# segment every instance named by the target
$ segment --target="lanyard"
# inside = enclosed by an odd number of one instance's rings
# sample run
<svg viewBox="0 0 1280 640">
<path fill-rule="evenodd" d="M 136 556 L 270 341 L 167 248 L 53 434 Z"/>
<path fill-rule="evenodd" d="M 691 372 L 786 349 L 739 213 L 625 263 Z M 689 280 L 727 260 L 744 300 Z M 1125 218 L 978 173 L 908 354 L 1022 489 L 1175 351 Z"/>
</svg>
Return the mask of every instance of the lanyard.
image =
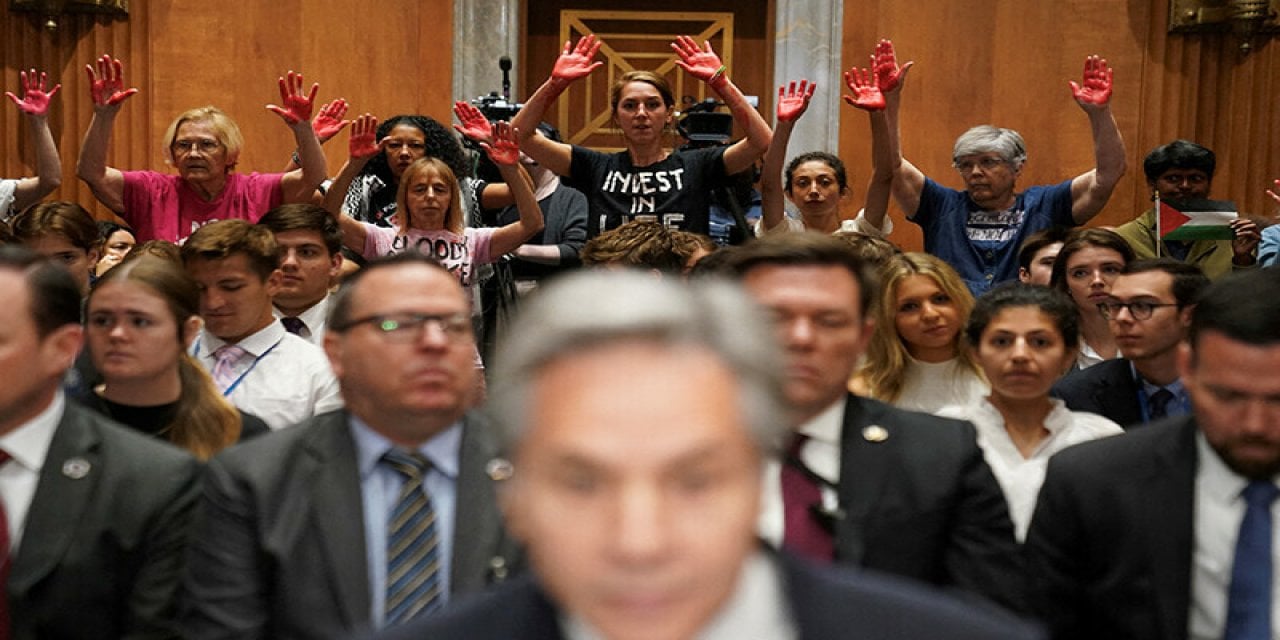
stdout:
<svg viewBox="0 0 1280 640">
<path fill-rule="evenodd" d="M 260 360 L 264 358 L 269 354 L 284 340 L 283 336 L 260 355 L 255 357 L 251 365 L 232 382 L 221 394 L 225 397 L 229 397 L 244 379 L 250 373 L 255 369 Z M 199 353 L 199 344 L 197 341 L 193 355 L 198 357 Z"/>
</svg>

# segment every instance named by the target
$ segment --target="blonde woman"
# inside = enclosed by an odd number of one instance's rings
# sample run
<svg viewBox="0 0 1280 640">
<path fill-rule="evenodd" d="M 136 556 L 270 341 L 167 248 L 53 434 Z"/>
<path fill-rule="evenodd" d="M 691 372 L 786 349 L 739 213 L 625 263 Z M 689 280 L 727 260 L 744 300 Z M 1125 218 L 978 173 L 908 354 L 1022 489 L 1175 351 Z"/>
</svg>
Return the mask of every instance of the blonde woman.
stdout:
<svg viewBox="0 0 1280 640">
<path fill-rule="evenodd" d="M 973 298 L 955 270 L 938 258 L 924 253 L 904 253 L 891 257 L 883 268 L 881 294 L 876 306 L 877 330 L 872 336 L 864 363 L 855 374 L 851 387 L 857 392 L 902 408 L 932 413 L 947 405 L 967 404 L 987 394 L 987 385 L 967 343 L 963 339 L 963 328 L 974 303 Z"/>
</svg>

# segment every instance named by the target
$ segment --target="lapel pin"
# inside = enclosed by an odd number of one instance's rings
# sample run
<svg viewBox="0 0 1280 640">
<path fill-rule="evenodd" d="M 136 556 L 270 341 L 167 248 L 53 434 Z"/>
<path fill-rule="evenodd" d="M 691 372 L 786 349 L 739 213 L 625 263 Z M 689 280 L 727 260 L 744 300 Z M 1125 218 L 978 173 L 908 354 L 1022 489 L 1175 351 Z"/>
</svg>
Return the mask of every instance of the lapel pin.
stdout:
<svg viewBox="0 0 1280 640">
<path fill-rule="evenodd" d="M 503 458 L 492 458 L 486 465 L 486 473 L 493 481 L 500 482 L 511 478 L 514 472 L 513 465 L 507 460 Z"/>
<path fill-rule="evenodd" d="M 65 461 L 61 469 L 64 476 L 74 480 L 78 480 L 87 476 L 91 470 L 91 466 L 89 462 L 83 458 L 75 457 Z"/>
<path fill-rule="evenodd" d="M 888 439 L 889 435 L 888 431 L 884 428 L 878 425 L 872 425 L 863 428 L 862 433 L 863 438 L 869 442 L 876 443 L 883 442 Z"/>
</svg>

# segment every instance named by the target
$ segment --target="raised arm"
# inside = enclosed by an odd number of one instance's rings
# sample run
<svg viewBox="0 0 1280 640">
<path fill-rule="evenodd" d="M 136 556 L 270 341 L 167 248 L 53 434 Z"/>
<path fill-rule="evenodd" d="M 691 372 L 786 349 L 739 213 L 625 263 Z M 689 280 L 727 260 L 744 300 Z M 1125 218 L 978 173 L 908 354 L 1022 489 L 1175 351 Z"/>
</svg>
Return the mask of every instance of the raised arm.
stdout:
<svg viewBox="0 0 1280 640">
<path fill-rule="evenodd" d="M 870 69 L 852 68 L 844 74 L 845 81 L 852 94 L 844 96 L 845 103 L 868 112 L 872 141 L 872 173 L 861 217 L 874 229 L 876 235 L 886 235 L 885 222 L 895 169 L 900 162 L 900 152 L 896 147 L 896 140 L 891 139 L 886 112 L 886 98 L 880 87 L 881 80 L 878 76 L 875 56 L 872 56 Z M 901 73 L 896 84 L 901 85 Z"/>
<path fill-rule="evenodd" d="M 1116 185 L 1126 170 L 1125 146 L 1109 105 L 1113 83 L 1113 71 L 1108 66 L 1106 60 L 1094 55 L 1088 57 L 1085 62 L 1082 83 L 1069 82 L 1075 100 L 1089 117 L 1095 153 L 1095 168 L 1073 179 L 1071 184 L 1072 206 L 1072 215 L 1077 224 L 1084 224 L 1100 212 L 1109 199 Z"/>
<path fill-rule="evenodd" d="M 321 107 L 312 121 L 312 126 L 321 145 L 325 144 L 342 130 L 351 124 L 351 120 L 343 119 L 349 107 L 348 103 L 342 98 L 337 98 Z M 289 161 L 283 172 L 287 173 L 300 168 L 297 149 Z"/>
<path fill-rule="evenodd" d="M 22 100 L 9 91 L 5 93 L 27 117 L 36 154 L 37 177 L 19 179 L 15 191 L 10 213 L 16 213 L 37 202 L 60 186 L 62 177 L 60 158 L 48 124 L 47 115 L 51 99 L 61 88 L 60 83 L 47 92 L 47 74 L 32 69 L 28 72 L 19 72 L 23 88 Z"/>
<path fill-rule="evenodd" d="M 342 207 L 345 195 L 355 177 L 359 174 L 370 159 L 380 151 L 384 141 L 375 141 L 377 125 L 377 117 L 367 113 L 353 120 L 349 141 L 349 158 L 324 195 L 323 205 L 337 220 L 342 233 L 344 246 L 357 253 L 363 254 L 367 233 L 364 226 L 345 212 Z"/>
<path fill-rule="evenodd" d="M 93 115 L 81 147 L 77 163 L 77 176 L 89 186 L 97 199 L 116 213 L 124 213 L 123 194 L 124 181 L 123 174 L 117 169 L 107 166 L 106 158 L 114 120 L 123 102 L 138 92 L 136 88 L 124 89 L 123 62 L 104 55 L 93 64 L 86 65 L 91 99 L 93 103 Z"/>
<path fill-rule="evenodd" d="M 801 80 L 798 86 L 793 80 L 787 85 L 778 87 L 777 122 L 770 145 L 764 156 L 761 178 L 762 228 L 766 231 L 773 229 L 783 222 L 785 206 L 783 173 L 789 140 L 796 122 L 805 112 L 816 88 L 816 83 L 810 83 L 806 80 Z"/>
<path fill-rule="evenodd" d="M 300 168 L 284 174 L 281 183 L 284 202 L 310 202 L 316 190 L 327 177 L 326 160 L 311 121 L 314 100 L 319 88 L 318 84 L 313 84 L 309 94 L 303 94 L 303 75 L 289 70 L 287 77 L 278 78 L 282 105 L 266 105 L 267 109 L 280 116 L 293 132 L 297 146 L 297 153 L 301 162 Z"/>
<path fill-rule="evenodd" d="M 908 62 L 900 67 L 896 60 L 896 53 L 890 40 L 881 40 L 877 45 L 872 61 L 876 83 L 885 98 L 884 122 L 879 125 L 872 117 L 873 151 L 873 163 L 878 157 L 883 158 L 892 174 L 892 196 L 908 217 L 912 217 L 918 208 L 925 181 L 925 175 L 902 156 L 900 141 L 899 112 L 901 93 L 907 74 L 913 63 Z"/>
<path fill-rule="evenodd" d="M 576 45 L 566 42 L 555 64 L 551 77 L 530 96 L 511 122 L 511 126 L 519 133 L 519 144 L 521 149 L 540 164 L 561 176 L 568 175 L 571 166 L 572 145 L 553 141 L 538 133 L 536 129 L 551 104 L 572 82 L 588 75 L 604 63 L 593 61 L 602 44 L 591 33 L 579 39 Z"/>
<path fill-rule="evenodd" d="M 490 255 L 499 256 L 513 251 L 544 228 L 544 217 L 527 177 L 521 176 L 519 166 L 520 148 L 518 142 L 518 134 L 511 125 L 505 122 L 498 122 L 494 128 L 492 142 L 479 142 L 482 147 L 496 166 L 512 193 L 519 216 L 518 220 L 495 230 L 490 241 Z"/>
<path fill-rule="evenodd" d="M 700 49 L 694 40 L 687 36 L 678 36 L 671 46 L 680 58 L 676 64 L 689 74 L 707 83 L 720 100 L 729 108 L 736 124 L 744 129 L 746 136 L 733 144 L 724 152 L 723 161 L 726 175 L 732 175 L 747 169 L 766 152 L 770 145 L 772 133 L 768 125 L 758 111 L 749 104 L 743 94 L 729 79 L 719 57 L 713 50 L 710 43 L 705 41 Z"/>
</svg>

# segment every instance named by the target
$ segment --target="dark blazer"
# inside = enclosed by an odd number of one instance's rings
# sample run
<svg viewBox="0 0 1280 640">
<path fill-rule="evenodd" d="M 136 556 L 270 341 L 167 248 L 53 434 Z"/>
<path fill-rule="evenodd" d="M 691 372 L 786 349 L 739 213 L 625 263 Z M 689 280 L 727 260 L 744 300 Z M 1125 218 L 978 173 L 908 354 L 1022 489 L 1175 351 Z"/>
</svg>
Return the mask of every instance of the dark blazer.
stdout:
<svg viewBox="0 0 1280 640">
<path fill-rule="evenodd" d="M 1084 369 L 1070 372 L 1056 383 L 1051 390 L 1050 395 L 1063 399 L 1070 410 L 1094 413 L 1108 418 L 1127 429 L 1144 425 L 1139 397 L 1139 385 L 1133 374 L 1130 362 L 1126 359 L 1110 359 Z"/>
<path fill-rule="evenodd" d="M 1193 418 L 1184 416 L 1161 421 L 1116 437 L 1084 443 L 1052 456 L 1025 544 L 1029 569 L 1032 605 L 1058 638 L 1106 638 L 1180 640 L 1186 639 L 1190 594 L 1194 488 L 1197 465 L 1196 428 Z"/>
<path fill-rule="evenodd" d="M 1004 614 L 967 606 L 923 587 L 872 572 L 855 573 L 826 568 L 818 568 L 783 557 L 781 567 L 789 606 L 799 631 L 799 640 L 821 640 L 850 638 L 906 640 L 945 637 L 950 640 L 1019 638 L 1024 639 L 1043 637 L 1037 629 Z M 560 640 L 565 637 L 559 625 L 557 610 L 539 584 L 527 575 L 477 599 L 451 608 L 442 615 L 415 620 L 402 627 L 389 629 L 376 636 L 379 640 Z"/>
<path fill-rule="evenodd" d="M 204 494 L 196 516 L 184 587 L 182 622 L 187 638 L 342 638 L 369 630 L 370 599 L 361 489 L 355 449 L 346 411 L 334 411 L 226 450 L 210 461 L 204 480 Z M 460 459 L 451 578 L 452 594 L 476 590 L 504 577 L 517 558 L 514 543 L 505 536 L 496 504 L 495 489 L 485 466 L 497 454 L 483 423 L 471 415 L 464 419 Z"/>
<path fill-rule="evenodd" d="M 175 615 L 187 529 L 198 494 L 199 463 L 180 449 L 133 432 L 68 400 L 42 469 L 7 585 L 15 639 L 74 638 L 178 638 Z"/>
<path fill-rule="evenodd" d="M 842 515 L 836 522 L 836 561 L 869 568 L 983 595 L 1013 610 L 1025 610 L 1023 567 L 1004 495 L 976 442 L 976 432 L 971 423 L 902 410 L 877 401 L 850 395 L 844 418 L 839 496 Z M 884 432 L 864 431 L 870 426 L 879 426 Z"/>
</svg>

